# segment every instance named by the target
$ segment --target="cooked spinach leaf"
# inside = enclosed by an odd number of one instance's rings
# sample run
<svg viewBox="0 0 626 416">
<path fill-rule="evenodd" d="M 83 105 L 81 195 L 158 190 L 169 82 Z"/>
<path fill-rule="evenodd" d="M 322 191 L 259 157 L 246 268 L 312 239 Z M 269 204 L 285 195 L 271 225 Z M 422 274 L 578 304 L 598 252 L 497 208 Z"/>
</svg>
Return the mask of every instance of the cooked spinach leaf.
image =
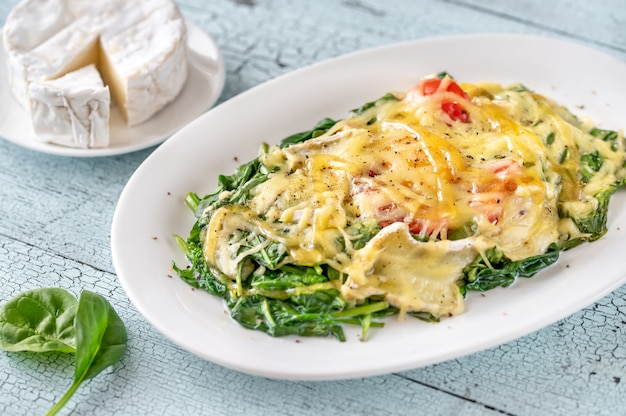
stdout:
<svg viewBox="0 0 626 416">
<path fill-rule="evenodd" d="M 534 256 L 518 261 L 512 261 L 505 256 L 503 252 L 496 247 L 493 247 L 485 252 L 484 256 L 478 256 L 474 261 L 464 268 L 461 285 L 465 290 L 476 291 L 486 291 L 498 287 L 509 287 L 518 277 L 528 278 L 533 276 L 541 270 L 552 264 L 558 259 L 560 250 L 558 246 L 553 243 L 544 254 Z"/>
<path fill-rule="evenodd" d="M 192 264 L 189 269 L 182 269 L 173 264 L 173 268 L 183 280 L 195 287 L 204 289 L 215 295 L 224 298 L 232 318 L 246 328 L 260 330 L 272 336 L 297 335 L 302 336 L 333 336 L 342 342 L 346 339 L 341 325 L 346 324 L 362 325 L 362 338 L 367 337 L 368 329 L 382 324 L 370 320 L 379 317 L 383 310 L 390 308 L 388 304 L 376 302 L 374 307 L 361 305 L 350 309 L 336 289 L 342 277 L 340 273 L 328 266 L 317 266 L 313 267 L 285 265 L 272 269 L 257 252 L 246 260 L 253 262 L 255 268 L 261 267 L 262 273 L 254 273 L 240 283 L 241 287 L 237 289 L 234 281 L 222 278 L 219 273 L 209 267 L 204 259 L 200 239 L 194 234 L 187 240 L 177 237 L 177 242 Z"/>
<path fill-rule="evenodd" d="M 587 184 L 593 176 L 599 171 L 603 164 L 604 160 L 601 154 L 597 151 L 591 153 L 580 155 L 580 170 L 582 177 L 582 181 Z"/>
<path fill-rule="evenodd" d="M 338 122 L 330 118 L 325 118 L 320 121 L 310 130 L 303 132 L 294 134 L 287 137 L 282 140 L 279 147 L 286 147 L 290 146 L 294 144 L 301 143 L 312 138 L 318 137 L 323 134 L 335 125 Z"/>
<path fill-rule="evenodd" d="M 261 162 L 259 158 L 256 158 L 251 161 L 240 166 L 234 174 L 230 175 L 220 175 L 218 178 L 218 187 L 216 191 L 200 199 L 196 194 L 191 193 L 184 199 L 187 205 L 194 210 L 196 217 L 200 219 L 198 226 L 202 227 L 207 224 L 210 217 L 206 214 L 226 205 L 241 204 L 245 202 L 250 196 L 250 192 L 254 187 L 268 179 L 268 175 L 271 173 Z"/>
<path fill-rule="evenodd" d="M 573 220 L 581 232 L 590 234 L 589 241 L 595 241 L 604 235 L 607 231 L 607 220 L 610 198 L 616 190 L 618 186 L 611 186 L 594 196 L 598 202 L 596 210 L 586 217 L 581 219 L 574 218 Z"/>
<path fill-rule="evenodd" d="M 618 138 L 619 136 L 617 131 L 602 129 L 597 128 L 593 127 L 589 132 L 589 134 L 602 140 L 611 143 L 611 147 L 614 151 L 618 149 Z"/>
<path fill-rule="evenodd" d="M 387 93 L 381 97 L 376 100 L 366 103 L 360 107 L 359 107 L 350 111 L 356 115 L 362 114 L 369 110 L 386 102 L 393 101 L 398 101 L 397 97 L 391 93 Z"/>
</svg>

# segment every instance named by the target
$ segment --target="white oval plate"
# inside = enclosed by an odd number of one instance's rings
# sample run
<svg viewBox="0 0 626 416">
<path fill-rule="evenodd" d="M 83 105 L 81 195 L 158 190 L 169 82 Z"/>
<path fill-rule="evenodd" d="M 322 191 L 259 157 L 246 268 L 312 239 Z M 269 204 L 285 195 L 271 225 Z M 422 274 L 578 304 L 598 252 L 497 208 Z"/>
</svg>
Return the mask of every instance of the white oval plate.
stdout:
<svg viewBox="0 0 626 416">
<path fill-rule="evenodd" d="M 177 98 L 146 122 L 136 126 L 128 127 L 120 111 L 114 104 L 111 109 L 110 130 L 111 143 L 108 147 L 88 149 L 68 147 L 36 141 L 27 113 L 10 92 L 5 53 L 4 49 L 0 47 L 0 100 L 3 104 L 0 108 L 0 136 L 20 146 L 41 152 L 65 156 L 84 157 L 107 156 L 133 152 L 161 143 L 176 131 L 193 120 L 212 106 L 220 96 L 225 82 L 225 68 L 221 53 L 215 41 L 197 25 L 187 19 L 187 36 L 189 67 L 188 80 Z"/>
<path fill-rule="evenodd" d="M 366 342 L 357 341 L 357 328 L 348 330 L 345 344 L 332 339 L 276 338 L 242 328 L 229 319 L 221 300 L 201 291 L 192 289 L 168 270 L 173 259 L 181 266 L 187 263 L 171 235 L 187 236 L 195 220 L 182 201 L 189 190 L 203 195 L 214 190 L 218 173 L 231 174 L 239 164 L 256 156 L 261 141 L 276 143 L 286 135 L 308 129 L 325 116 L 344 118 L 349 110 L 391 91 L 410 89 L 422 76 L 446 69 L 460 81 L 490 80 L 507 83 L 519 81 L 577 110 L 580 106 L 604 128 L 626 127 L 623 111 L 626 106 L 626 63 L 579 45 L 542 37 L 499 34 L 429 39 L 363 51 L 301 69 L 254 88 L 214 108 L 166 141 L 138 168 L 121 195 L 112 223 L 112 252 L 114 265 L 125 291 L 136 307 L 154 327 L 181 347 L 215 363 L 247 373 L 275 378 L 308 380 L 341 379 L 400 371 L 436 363 L 499 345 L 539 329 L 574 313 L 624 284 L 626 267 L 621 260 L 626 250 L 626 192 L 619 191 L 612 202 L 607 235 L 595 243 L 581 246 L 563 254 L 557 263 L 534 278 L 517 282 L 513 287 L 468 295 L 465 314 L 432 325 L 412 318 L 402 322 L 391 318 L 385 328 L 373 330 Z"/>
</svg>

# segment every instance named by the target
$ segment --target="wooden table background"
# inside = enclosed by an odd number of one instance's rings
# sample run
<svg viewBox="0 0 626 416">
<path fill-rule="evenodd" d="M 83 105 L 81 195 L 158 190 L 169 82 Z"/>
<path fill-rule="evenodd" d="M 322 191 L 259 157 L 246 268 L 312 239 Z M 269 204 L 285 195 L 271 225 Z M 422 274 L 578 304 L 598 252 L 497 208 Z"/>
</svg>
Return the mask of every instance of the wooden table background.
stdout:
<svg viewBox="0 0 626 416">
<path fill-rule="evenodd" d="M 110 225 L 117 199 L 131 174 L 154 148 L 120 156 L 97 158 L 69 158 L 36 153 L 0 139 L 0 299 L 1 303 L 23 290 L 39 287 L 61 286 L 77 294 L 84 288 L 106 295 L 119 313 L 129 330 L 129 351 L 120 363 L 82 386 L 62 413 L 76 415 L 419 415 L 626 415 L 626 287 L 622 288 L 572 316 L 535 333 L 493 349 L 424 368 L 382 376 L 334 382 L 290 382 L 250 376 L 219 367 L 178 348 L 151 327 L 128 300 L 115 275 L 110 256 Z M 212 35 L 221 48 L 228 72 L 221 102 L 278 75 L 340 54 L 395 42 L 444 35 L 495 32 L 539 34 L 572 40 L 626 60 L 626 0 L 525 0 L 509 1 L 483 0 L 402 1 L 346 0 L 340 1 L 254 0 L 179 0 L 182 12 Z M 55 354 L 40 357 L 30 354 L 0 352 L 0 415 L 42 415 L 69 387 L 73 374 L 73 358 Z M 0 25 L 15 4 L 16 0 L 0 0 Z"/>
</svg>

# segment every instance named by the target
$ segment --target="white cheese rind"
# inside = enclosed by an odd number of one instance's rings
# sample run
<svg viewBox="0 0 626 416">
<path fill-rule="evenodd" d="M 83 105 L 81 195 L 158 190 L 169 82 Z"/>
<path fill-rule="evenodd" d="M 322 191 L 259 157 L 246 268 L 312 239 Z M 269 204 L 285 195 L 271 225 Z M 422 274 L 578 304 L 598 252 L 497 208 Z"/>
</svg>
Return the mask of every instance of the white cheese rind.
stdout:
<svg viewBox="0 0 626 416">
<path fill-rule="evenodd" d="M 28 90 L 32 82 L 38 82 L 52 80 L 92 63 L 97 59 L 96 49 L 97 51 L 98 34 L 89 27 L 90 19 L 85 16 L 74 21 L 43 42 L 28 53 L 19 55 L 18 61 L 21 66 L 16 72 L 21 70 L 22 77 L 13 80 L 13 93 L 25 108 L 29 108 L 28 97 Z"/>
<path fill-rule="evenodd" d="M 110 71 L 103 71 L 110 85 L 116 84 L 118 102 L 130 126 L 140 124 L 148 119 L 178 95 L 186 80 L 188 69 L 184 44 L 185 36 L 185 26 L 175 7 L 164 7 L 153 12 L 143 20 L 114 36 L 103 37 L 101 46 Z"/>
<path fill-rule="evenodd" d="M 29 102 L 34 131 L 38 140 L 71 147 L 88 148 L 107 147 L 109 143 L 110 96 L 108 87 L 104 86 L 101 78 L 94 65 L 89 65 L 55 80 L 36 82 L 31 83 L 29 91 Z"/>
</svg>

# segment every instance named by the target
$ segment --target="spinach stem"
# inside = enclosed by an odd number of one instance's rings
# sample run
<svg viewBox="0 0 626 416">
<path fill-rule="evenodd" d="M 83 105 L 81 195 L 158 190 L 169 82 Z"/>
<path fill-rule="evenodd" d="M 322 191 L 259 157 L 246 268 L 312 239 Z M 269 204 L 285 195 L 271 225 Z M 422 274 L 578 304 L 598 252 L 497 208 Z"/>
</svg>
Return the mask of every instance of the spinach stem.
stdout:
<svg viewBox="0 0 626 416">
<path fill-rule="evenodd" d="M 192 212 L 195 212 L 199 204 L 200 200 L 199 196 L 197 194 L 193 193 L 188 193 L 185 198 L 184 201 L 185 203 Z"/>
<path fill-rule="evenodd" d="M 267 325 L 272 328 L 276 326 L 276 323 L 272 316 L 267 298 L 264 298 L 262 304 L 262 311 L 265 317 Z"/>
<path fill-rule="evenodd" d="M 369 331 L 371 323 L 371 314 L 367 313 L 369 314 L 364 315 L 361 321 L 361 333 L 359 339 L 361 341 L 365 341 L 367 335 Z"/>
<path fill-rule="evenodd" d="M 377 302 L 360 306 L 354 308 L 346 309 L 342 311 L 333 313 L 330 315 L 334 318 L 341 318 L 369 314 L 383 310 L 388 308 L 389 306 L 388 302 L 384 301 L 379 301 L 381 302 Z"/>
<path fill-rule="evenodd" d="M 52 416 L 57 414 L 67 403 L 71 398 L 81 384 L 80 382 L 78 383 L 74 382 L 68 391 L 62 397 L 46 414 L 46 416 Z"/>
</svg>

